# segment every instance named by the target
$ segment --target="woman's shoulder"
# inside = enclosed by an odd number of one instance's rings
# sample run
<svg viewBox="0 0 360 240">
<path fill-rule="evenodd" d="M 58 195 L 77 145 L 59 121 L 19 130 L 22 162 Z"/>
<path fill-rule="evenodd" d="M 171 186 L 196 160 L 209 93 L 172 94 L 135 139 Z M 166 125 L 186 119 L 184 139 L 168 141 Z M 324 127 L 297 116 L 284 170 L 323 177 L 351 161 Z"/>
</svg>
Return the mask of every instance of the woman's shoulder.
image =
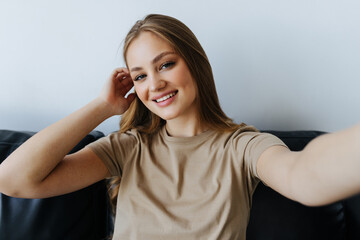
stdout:
<svg viewBox="0 0 360 240">
<path fill-rule="evenodd" d="M 257 145 L 261 144 L 265 142 L 279 142 L 279 139 L 275 136 L 271 134 L 259 131 L 258 129 L 253 126 L 249 125 L 241 124 L 237 126 L 239 127 L 235 127 L 226 131 L 217 131 L 217 135 L 216 138 L 221 141 L 224 146 L 235 147 L 244 146 L 244 147 L 248 145 L 249 143 Z"/>
<path fill-rule="evenodd" d="M 237 139 L 235 138 L 240 138 L 246 136 L 255 136 L 261 133 L 253 126 L 251 125 L 247 125 L 243 123 L 238 125 L 237 125 L 225 130 L 221 131 L 217 131 L 218 134 L 222 135 L 225 139 L 230 140 Z"/>
<path fill-rule="evenodd" d="M 129 141 L 144 142 L 142 143 L 147 142 L 155 136 L 159 135 L 159 131 L 158 130 L 154 132 L 150 133 L 148 133 L 138 128 L 132 128 L 125 131 L 121 131 L 121 130 L 112 133 L 107 137 L 115 139 L 119 141 L 123 141 L 125 140 Z"/>
</svg>

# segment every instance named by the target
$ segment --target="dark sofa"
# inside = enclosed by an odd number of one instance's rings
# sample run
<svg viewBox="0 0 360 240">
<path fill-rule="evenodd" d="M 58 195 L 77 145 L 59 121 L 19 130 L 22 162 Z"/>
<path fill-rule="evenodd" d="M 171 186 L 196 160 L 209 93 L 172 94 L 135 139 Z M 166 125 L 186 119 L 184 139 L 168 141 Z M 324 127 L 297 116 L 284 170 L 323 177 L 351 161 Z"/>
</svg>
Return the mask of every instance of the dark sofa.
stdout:
<svg viewBox="0 0 360 240">
<path fill-rule="evenodd" d="M 82 190 L 61 196 L 43 199 L 22 199 L 10 197 L 0 193 L 0 240 L 92 240 L 106 239 L 110 234 L 112 225 L 112 219 L 107 197 L 107 188 L 104 180 Z M 23 132 L 0 130 L 0 163 L 13 151 L 35 133 L 31 132 Z M 85 137 L 71 152 L 74 152 L 82 148 L 86 145 L 104 136 L 101 132 L 94 131 Z"/>
<path fill-rule="evenodd" d="M 36 240 L 55 240 L 80 239 L 93 240 L 107 239 L 111 234 L 113 226 L 113 221 L 106 192 L 106 181 L 101 181 L 79 191 L 61 196 L 44 199 L 21 199 L 9 197 L 0 193 L 0 240 L 15 240 L 19 239 Z M 247 232 L 247 240 L 319 240 L 323 239 L 330 240 L 360 240 L 360 195 L 327 206 L 317 207 L 307 207 L 283 197 L 267 187 L 260 183 L 253 196 L 253 204 Z M 13 151 L 34 133 L 0 130 L 0 163 Z M 267 131 L 279 137 L 293 150 L 301 150 L 311 139 L 323 133 L 315 131 L 291 131 L 285 132 Z M 103 134 L 95 131 L 91 133 L 80 142 L 72 151 L 77 151 L 89 143 L 103 136 Z"/>
</svg>

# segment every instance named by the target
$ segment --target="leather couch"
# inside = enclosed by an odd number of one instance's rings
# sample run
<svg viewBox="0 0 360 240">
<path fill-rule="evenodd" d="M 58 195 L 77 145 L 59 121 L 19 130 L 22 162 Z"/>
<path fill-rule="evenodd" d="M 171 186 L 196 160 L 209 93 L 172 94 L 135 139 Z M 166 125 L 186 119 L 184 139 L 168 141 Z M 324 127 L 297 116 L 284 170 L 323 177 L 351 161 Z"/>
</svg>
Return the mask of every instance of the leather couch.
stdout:
<svg viewBox="0 0 360 240">
<path fill-rule="evenodd" d="M 9 197 L 0 193 L 0 240 L 96 240 L 105 239 L 110 235 L 112 224 L 112 218 L 110 209 L 108 203 L 106 181 L 101 181 L 79 191 L 60 196 L 43 199 L 24 199 Z M 13 151 L 35 133 L 31 132 L 23 132 L 0 130 L 0 163 Z M 76 151 L 99 138 L 105 136 L 100 132 L 92 132 L 84 138 L 71 152 Z"/>
<path fill-rule="evenodd" d="M 0 193 L 0 240 L 7 240 L 25 239 L 30 240 L 73 240 L 93 240 L 108 239 L 113 229 L 113 221 L 106 192 L 106 181 L 101 181 L 81 190 L 61 196 L 44 199 L 22 199 L 9 197 Z M 341 240 L 360 240 L 360 195 L 322 207 L 308 207 L 287 199 L 264 185 L 260 183 L 253 196 L 253 203 L 247 233 L 247 240 Z M 301 150 L 312 139 L 324 133 L 316 131 L 289 131 L 285 132 L 273 131 L 267 131 L 279 137 L 294 151 Z M 13 151 L 27 139 L 35 133 L 25 132 L 0 130 L 0 163 Z M 94 131 L 82 140 L 72 151 L 77 151 L 87 144 L 104 136 L 101 132 Z"/>
</svg>

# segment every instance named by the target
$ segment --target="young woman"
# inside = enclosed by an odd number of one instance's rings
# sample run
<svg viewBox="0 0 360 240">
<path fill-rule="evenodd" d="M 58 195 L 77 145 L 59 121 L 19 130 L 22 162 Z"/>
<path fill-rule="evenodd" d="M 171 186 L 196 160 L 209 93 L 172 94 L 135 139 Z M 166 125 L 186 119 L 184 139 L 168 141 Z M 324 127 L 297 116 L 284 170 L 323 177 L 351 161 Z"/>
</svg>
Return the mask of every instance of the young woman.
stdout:
<svg viewBox="0 0 360 240">
<path fill-rule="evenodd" d="M 211 68 L 205 53 L 193 33 L 181 22 L 171 17 L 160 15 L 148 15 L 144 20 L 138 21 L 125 38 L 124 57 L 127 67 L 115 69 L 98 97 L 81 109 L 38 133 L 21 146 L 0 165 L 0 191 L 11 196 L 29 198 L 42 198 L 63 194 L 80 189 L 105 178 L 115 176 L 114 182 L 116 186 L 111 188 L 114 202 L 117 202 L 114 239 L 244 239 L 251 203 L 252 193 L 260 180 L 288 198 L 312 206 L 327 204 L 360 192 L 360 124 L 341 132 L 321 136 L 314 140 L 301 152 L 292 152 L 277 138 L 269 134 L 260 133 L 255 129 L 244 124 L 236 125 L 221 110 L 216 92 Z M 81 139 L 105 119 L 118 114 L 122 115 L 120 131 L 103 138 L 74 154 L 66 155 Z M 134 85 L 136 91 L 125 97 Z"/>
</svg>

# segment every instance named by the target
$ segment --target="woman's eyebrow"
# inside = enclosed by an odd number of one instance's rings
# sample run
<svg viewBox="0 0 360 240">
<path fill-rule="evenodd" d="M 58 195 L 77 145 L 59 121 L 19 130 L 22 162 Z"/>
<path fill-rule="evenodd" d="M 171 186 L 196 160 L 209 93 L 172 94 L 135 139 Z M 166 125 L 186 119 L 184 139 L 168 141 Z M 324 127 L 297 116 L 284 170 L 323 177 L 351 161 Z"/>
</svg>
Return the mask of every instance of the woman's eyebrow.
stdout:
<svg viewBox="0 0 360 240">
<path fill-rule="evenodd" d="M 175 54 L 175 52 L 170 51 L 167 51 L 163 52 L 158 55 L 152 60 L 152 64 L 154 64 L 160 60 L 165 56 L 171 54 Z M 135 67 L 131 69 L 131 72 L 136 71 L 142 70 L 142 67 Z"/>
<path fill-rule="evenodd" d="M 159 60 L 165 56 L 170 54 L 174 54 L 174 52 L 168 51 L 164 52 L 163 52 L 158 55 L 152 60 L 152 64 L 154 64 L 159 61 Z"/>
</svg>

